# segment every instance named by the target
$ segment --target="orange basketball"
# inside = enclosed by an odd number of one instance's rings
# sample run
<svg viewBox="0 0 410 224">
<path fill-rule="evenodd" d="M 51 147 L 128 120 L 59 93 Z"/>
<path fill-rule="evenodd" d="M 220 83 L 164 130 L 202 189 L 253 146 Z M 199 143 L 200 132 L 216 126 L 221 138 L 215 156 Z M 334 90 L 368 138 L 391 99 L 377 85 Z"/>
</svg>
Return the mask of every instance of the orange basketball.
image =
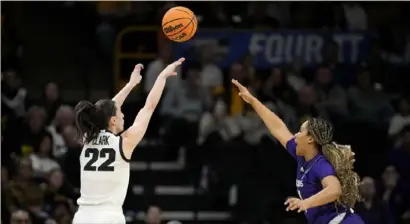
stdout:
<svg viewBox="0 0 410 224">
<path fill-rule="evenodd" d="M 171 40 L 178 42 L 183 42 L 188 40 L 192 38 L 195 34 L 197 30 L 198 23 L 195 15 L 190 9 L 183 7 L 177 6 L 179 7 L 174 7 L 168 10 L 163 17 L 162 22 L 162 28 L 165 35 Z"/>
</svg>

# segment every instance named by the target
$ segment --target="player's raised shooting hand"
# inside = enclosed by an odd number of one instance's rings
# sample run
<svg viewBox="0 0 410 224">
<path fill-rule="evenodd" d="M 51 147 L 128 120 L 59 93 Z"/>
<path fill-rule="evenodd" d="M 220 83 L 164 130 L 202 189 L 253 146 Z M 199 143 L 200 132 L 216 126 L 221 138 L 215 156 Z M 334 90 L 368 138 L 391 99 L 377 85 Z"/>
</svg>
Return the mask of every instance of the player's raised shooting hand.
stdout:
<svg viewBox="0 0 410 224">
<path fill-rule="evenodd" d="M 143 68 L 144 70 L 144 66 L 141 64 L 137 64 L 134 69 L 132 73 L 130 78 L 129 83 L 130 84 L 133 86 L 135 86 L 140 83 L 140 82 L 142 78 L 141 74 L 140 73 Z"/>
<path fill-rule="evenodd" d="M 251 103 L 252 99 L 254 98 L 252 94 L 250 93 L 246 87 L 245 87 L 240 83 L 237 80 L 233 79 L 232 80 L 232 84 L 236 86 L 238 88 L 239 92 L 239 94 L 238 94 L 245 102 L 250 103 Z"/>
<path fill-rule="evenodd" d="M 164 75 L 165 77 L 174 76 L 178 74 L 175 72 L 176 68 L 182 64 L 185 60 L 185 58 L 180 58 L 180 59 L 168 65 L 161 73 L 161 75 Z"/>
</svg>

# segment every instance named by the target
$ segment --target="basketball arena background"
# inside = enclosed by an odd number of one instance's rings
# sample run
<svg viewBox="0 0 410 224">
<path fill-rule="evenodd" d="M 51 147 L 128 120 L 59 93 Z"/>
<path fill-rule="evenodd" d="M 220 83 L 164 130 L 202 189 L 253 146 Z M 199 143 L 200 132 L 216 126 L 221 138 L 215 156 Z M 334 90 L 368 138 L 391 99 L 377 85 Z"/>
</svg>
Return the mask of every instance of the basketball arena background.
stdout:
<svg viewBox="0 0 410 224">
<path fill-rule="evenodd" d="M 167 63 L 180 56 L 188 58 L 177 78 L 170 79 L 144 140 L 138 147 L 132 158 L 129 191 L 123 208 L 128 222 L 156 224 L 176 220 L 185 223 L 268 223 L 275 224 L 306 223 L 303 215 L 285 211 L 284 202 L 287 197 L 295 196 L 295 163 L 282 147 L 271 137 L 261 121 L 238 97 L 228 80 L 235 78 L 246 84 L 262 101 L 283 118 L 292 131 L 297 131 L 301 122 L 312 116 L 325 117 L 335 123 L 337 142 L 351 145 L 356 154 L 356 169 L 363 179 L 362 193 L 365 201 L 356 205 L 355 211 L 361 215 L 367 224 L 410 223 L 410 111 L 409 98 L 410 74 L 409 63 L 410 57 L 409 2 L 352 3 L 326 2 L 236 2 L 72 2 L 2 2 L 1 51 L 2 86 L 1 215 L 2 223 L 71 223 L 79 193 L 79 155 L 81 147 L 73 139 L 73 106 L 81 99 L 96 100 L 113 96 L 127 80 L 136 62 L 144 64 L 143 80 L 123 106 L 126 124 L 130 124 L 141 106 L 157 75 Z M 196 13 L 200 25 L 194 39 L 184 43 L 172 43 L 163 36 L 160 26 L 162 16 L 167 9 L 176 5 L 188 7 Z"/>
</svg>

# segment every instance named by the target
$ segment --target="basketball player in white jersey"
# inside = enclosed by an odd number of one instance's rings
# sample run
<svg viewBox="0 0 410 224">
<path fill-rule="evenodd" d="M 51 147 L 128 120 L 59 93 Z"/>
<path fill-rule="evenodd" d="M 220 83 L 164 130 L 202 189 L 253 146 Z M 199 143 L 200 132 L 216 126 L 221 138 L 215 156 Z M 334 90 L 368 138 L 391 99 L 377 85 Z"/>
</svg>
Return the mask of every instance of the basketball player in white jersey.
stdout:
<svg viewBox="0 0 410 224">
<path fill-rule="evenodd" d="M 80 158 L 81 170 L 81 195 L 78 201 L 79 208 L 73 220 L 73 224 L 125 224 L 126 220 L 123 214 L 122 207 L 126 195 L 129 182 L 129 176 L 130 170 L 129 161 L 134 149 L 143 137 L 147 129 L 151 117 L 155 109 L 158 104 L 166 83 L 166 80 L 169 76 L 176 75 L 175 70 L 184 60 L 184 57 L 167 66 L 159 75 L 152 89 L 148 95 L 144 106 L 138 113 L 132 126 L 119 135 L 123 130 L 124 121 L 121 107 L 124 101 L 133 88 L 141 81 L 140 71 L 144 68 L 141 64 L 136 65 L 132 73 L 128 84 L 111 100 L 110 99 L 100 100 L 96 104 L 86 101 L 80 101 L 76 107 L 76 123 L 78 135 L 84 142 L 84 146 L 82 150 Z"/>
</svg>

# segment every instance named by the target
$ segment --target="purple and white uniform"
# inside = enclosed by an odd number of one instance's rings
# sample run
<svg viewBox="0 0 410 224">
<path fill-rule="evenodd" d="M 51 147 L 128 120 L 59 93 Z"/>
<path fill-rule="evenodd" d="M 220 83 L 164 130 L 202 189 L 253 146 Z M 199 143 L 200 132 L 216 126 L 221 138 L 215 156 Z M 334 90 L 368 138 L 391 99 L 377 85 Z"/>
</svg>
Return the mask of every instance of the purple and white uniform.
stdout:
<svg viewBox="0 0 410 224">
<path fill-rule="evenodd" d="M 287 150 L 297 162 L 297 176 L 296 183 L 298 194 L 301 199 L 306 199 L 320 192 L 323 188 L 321 183 L 322 179 L 328 176 L 336 176 L 336 173 L 333 167 L 323 154 L 319 154 L 309 161 L 305 161 L 304 157 L 296 155 L 296 143 L 294 138 L 293 138 L 287 142 L 286 146 Z M 309 224 L 365 224 L 358 215 L 354 214 L 352 209 L 333 202 L 317 207 L 308 209 L 305 214 Z"/>
</svg>

